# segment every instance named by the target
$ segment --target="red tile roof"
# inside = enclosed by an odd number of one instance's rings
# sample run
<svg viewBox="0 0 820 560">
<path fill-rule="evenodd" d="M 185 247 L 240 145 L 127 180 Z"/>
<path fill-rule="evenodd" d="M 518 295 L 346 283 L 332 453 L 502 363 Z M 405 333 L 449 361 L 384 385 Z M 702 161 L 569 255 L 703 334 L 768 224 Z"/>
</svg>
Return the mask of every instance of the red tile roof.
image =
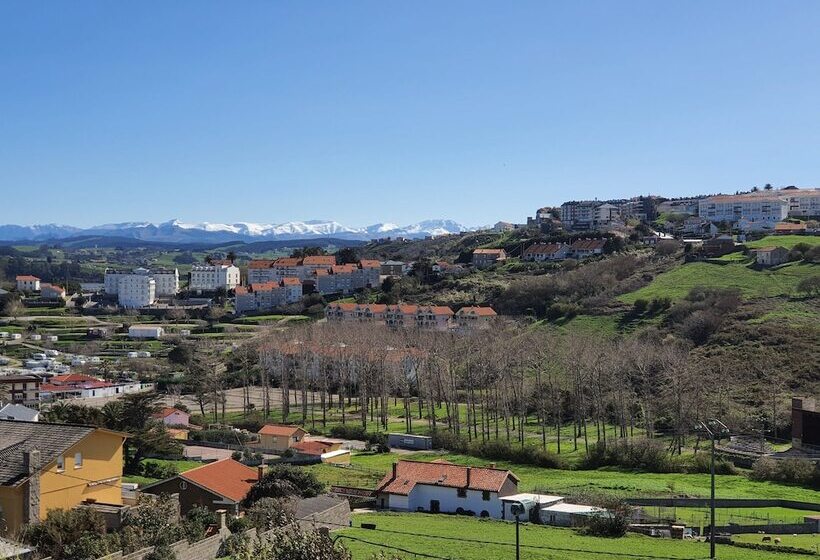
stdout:
<svg viewBox="0 0 820 560">
<path fill-rule="evenodd" d="M 20 275 L 16 276 L 16 281 L 37 281 L 41 280 L 37 277 L 32 275 Z"/>
<path fill-rule="evenodd" d="M 282 286 L 293 285 L 301 285 L 301 281 L 297 278 L 293 277 L 287 277 L 282 279 L 281 284 Z"/>
<path fill-rule="evenodd" d="M 496 492 L 500 490 L 509 477 L 517 484 L 519 479 L 508 470 L 482 467 L 468 467 L 454 464 L 444 461 L 425 462 L 402 460 L 395 465 L 395 478 L 392 472 L 388 473 L 377 486 L 377 492 L 381 492 L 402 495 L 408 495 L 417 484 Z"/>
<path fill-rule="evenodd" d="M 249 287 L 243 286 L 236 286 L 235 289 L 235 295 L 245 295 L 249 293 L 250 291 Z"/>
<path fill-rule="evenodd" d="M 502 249 L 494 249 L 484 248 L 474 249 L 473 254 L 474 254 L 501 255 L 506 252 Z"/>
<path fill-rule="evenodd" d="M 87 382 L 96 381 L 100 381 L 99 379 L 88 375 L 74 373 L 72 374 L 57 375 L 51 378 L 51 381 L 56 384 L 71 383 Z"/>
<path fill-rule="evenodd" d="M 775 224 L 775 232 L 786 231 L 805 231 L 807 226 L 803 223 L 798 224 L 789 222 L 782 222 Z"/>
<path fill-rule="evenodd" d="M 573 250 L 602 250 L 606 244 L 606 240 L 602 239 L 579 239 L 572 243 L 571 248 Z"/>
<path fill-rule="evenodd" d="M 377 260 L 360 260 L 359 264 L 361 268 L 379 268 L 381 267 L 381 263 Z"/>
<path fill-rule="evenodd" d="M 273 266 L 275 261 L 271 260 L 251 260 L 248 264 L 248 269 L 267 269 Z"/>
<path fill-rule="evenodd" d="M 301 431 L 307 433 L 300 426 L 268 424 L 263 426 L 257 433 L 262 435 L 285 436 L 289 437 L 301 430 Z"/>
<path fill-rule="evenodd" d="M 462 307 L 455 315 L 467 315 L 469 314 L 481 316 L 496 316 L 497 314 L 491 307 L 475 306 L 470 307 Z"/>
<path fill-rule="evenodd" d="M 291 257 L 289 258 L 280 258 L 275 261 L 273 266 L 279 266 L 294 267 L 300 265 L 300 259 Z"/>
<path fill-rule="evenodd" d="M 165 418 L 176 413 L 189 414 L 184 411 L 171 407 L 164 407 L 159 411 L 151 415 L 154 418 Z"/>
<path fill-rule="evenodd" d="M 424 306 L 419 308 L 419 313 L 431 313 L 437 315 L 446 315 L 450 316 L 454 314 L 451 308 L 446 306 Z"/>
<path fill-rule="evenodd" d="M 331 446 L 325 443 L 318 441 L 305 441 L 303 440 L 292 445 L 291 448 L 300 453 L 310 455 L 321 455 L 330 451 Z"/>
<path fill-rule="evenodd" d="M 524 251 L 524 255 L 532 254 L 533 255 L 538 254 L 549 255 L 554 254 L 560 251 L 564 246 L 563 244 L 553 243 L 546 244 L 542 243 L 538 243 L 530 246 Z"/>
<path fill-rule="evenodd" d="M 232 459 L 227 458 L 182 473 L 178 476 L 225 498 L 238 502 L 244 499 L 250 489 L 258 479 L 258 470 L 246 466 Z"/>
<path fill-rule="evenodd" d="M 308 256 L 303 258 L 302 264 L 305 266 L 331 266 L 336 265 L 336 260 L 335 256 L 331 255 L 322 255 L 318 256 Z"/>
</svg>

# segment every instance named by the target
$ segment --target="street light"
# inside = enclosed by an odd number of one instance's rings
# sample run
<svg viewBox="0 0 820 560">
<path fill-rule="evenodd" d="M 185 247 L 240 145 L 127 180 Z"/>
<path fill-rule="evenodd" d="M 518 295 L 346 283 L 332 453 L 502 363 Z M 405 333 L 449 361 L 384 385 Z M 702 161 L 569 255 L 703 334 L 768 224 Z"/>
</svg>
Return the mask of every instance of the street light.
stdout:
<svg viewBox="0 0 820 560">
<path fill-rule="evenodd" d="M 520 560 L 520 551 L 519 528 L 519 516 L 525 512 L 525 509 L 523 505 L 519 503 L 514 503 L 510 505 L 510 510 L 513 515 L 515 515 L 516 527 L 516 560 Z"/>
<path fill-rule="evenodd" d="M 711 442 L 711 459 L 710 463 L 711 485 L 710 510 L 710 559 L 716 559 L 715 550 L 715 439 L 718 439 L 729 434 L 729 429 L 725 424 L 716 419 L 711 419 L 706 421 L 702 421 L 696 426 L 696 430 L 701 430 L 707 433 Z"/>
</svg>

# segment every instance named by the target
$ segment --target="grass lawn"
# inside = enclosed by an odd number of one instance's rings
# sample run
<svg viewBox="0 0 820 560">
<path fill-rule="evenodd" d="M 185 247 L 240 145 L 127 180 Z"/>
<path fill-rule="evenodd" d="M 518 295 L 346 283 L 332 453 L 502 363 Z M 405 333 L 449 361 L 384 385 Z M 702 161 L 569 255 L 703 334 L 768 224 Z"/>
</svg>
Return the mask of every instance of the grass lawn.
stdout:
<svg viewBox="0 0 820 560">
<path fill-rule="evenodd" d="M 785 235 L 770 235 L 755 241 L 744 243 L 748 248 L 755 248 L 771 246 L 781 246 L 790 249 L 801 242 L 812 246 L 816 245 L 820 245 L 820 236 Z"/>
<path fill-rule="evenodd" d="M 797 510 L 779 507 L 759 508 L 716 508 L 716 525 L 726 525 L 730 523 L 742 525 L 764 525 L 770 523 L 782 524 L 797 523 L 802 523 L 805 516 L 814 515 L 820 515 L 820 512 Z M 668 516 L 670 512 L 679 521 L 689 526 L 696 527 L 709 524 L 709 508 L 682 508 L 660 508 L 664 518 Z M 645 507 L 641 509 L 655 517 L 657 508 Z"/>
<path fill-rule="evenodd" d="M 471 560 L 513 558 L 515 554 L 515 529 L 512 523 L 500 521 L 442 515 L 380 513 L 354 515 L 352 528 L 338 531 L 339 539 L 351 550 L 354 560 L 367 559 L 380 551 L 401 558 L 429 558 Z M 576 530 L 522 524 L 520 531 L 522 558 L 534 560 L 587 560 L 593 558 L 609 560 L 662 559 L 684 560 L 706 559 L 709 555 L 709 544 L 700 542 L 660 539 L 631 534 L 619 539 L 600 538 L 581 535 Z M 781 553 L 744 549 L 727 546 L 719 546 L 719 557 L 723 560 L 777 560 L 785 557 Z M 362 522 L 376 524 L 376 530 L 361 529 Z"/>
<path fill-rule="evenodd" d="M 820 535 L 816 534 L 784 535 L 743 534 L 745 535 L 737 535 L 732 538 L 736 541 L 749 543 L 762 544 L 762 538 L 765 536 L 771 536 L 772 546 L 775 549 L 778 545 L 773 544 L 774 538 L 780 538 L 781 542 L 779 546 L 786 546 L 805 549 L 820 553 Z"/>
<path fill-rule="evenodd" d="M 756 270 L 741 262 L 729 262 L 725 264 L 698 262 L 684 264 L 668 272 L 658 275 L 649 285 L 630 293 L 621 295 L 618 300 L 631 304 L 638 299 L 652 300 L 653 298 L 666 297 L 674 300 L 683 299 L 695 286 L 705 286 L 717 288 L 739 288 L 745 298 L 756 298 L 793 295 L 797 284 L 804 278 L 820 273 L 820 265 L 797 262 L 763 270 Z"/>
</svg>

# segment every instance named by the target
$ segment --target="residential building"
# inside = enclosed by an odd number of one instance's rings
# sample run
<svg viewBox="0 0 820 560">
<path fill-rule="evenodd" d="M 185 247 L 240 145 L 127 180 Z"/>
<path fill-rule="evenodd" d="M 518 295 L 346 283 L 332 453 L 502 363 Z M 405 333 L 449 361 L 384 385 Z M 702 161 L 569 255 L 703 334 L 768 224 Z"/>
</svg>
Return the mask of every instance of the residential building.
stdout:
<svg viewBox="0 0 820 560">
<path fill-rule="evenodd" d="M 485 467 L 473 467 L 457 465 L 441 460 L 426 462 L 403 460 L 393 464 L 392 472 L 385 476 L 376 488 L 377 507 L 394 511 L 423 511 L 433 513 L 463 513 L 474 512 L 475 516 L 499 519 L 503 516 L 502 496 L 517 494 L 518 477 L 508 470 Z"/>
<path fill-rule="evenodd" d="M 126 308 L 140 308 L 152 305 L 156 301 L 157 291 L 157 282 L 151 275 L 150 269 L 138 268 L 130 272 L 123 272 L 111 270 L 106 270 L 104 278 L 104 285 L 105 293 L 109 295 L 117 295 L 119 305 Z"/>
<path fill-rule="evenodd" d="M 603 254 L 606 243 L 606 239 L 588 239 L 578 239 L 571 244 L 569 250 L 571 256 L 577 259 L 583 259 Z"/>
<path fill-rule="evenodd" d="M 454 316 L 457 328 L 464 330 L 471 329 L 487 328 L 491 322 L 497 315 L 495 311 L 490 307 L 476 306 L 463 307 L 456 312 Z"/>
<path fill-rule="evenodd" d="M 509 222 L 499 221 L 493 226 L 492 231 L 497 233 L 501 233 L 505 232 L 512 231 L 516 228 L 515 224 Z"/>
<path fill-rule="evenodd" d="M 42 380 L 39 375 L 31 374 L 8 374 L 4 375 L 0 371 L 0 385 L 8 395 L 8 399 L 11 403 L 18 404 L 24 404 L 35 403 L 39 401 L 39 393 Z"/>
<path fill-rule="evenodd" d="M 143 492 L 156 495 L 178 493 L 181 513 L 185 514 L 195 507 L 205 507 L 211 511 L 226 510 L 233 515 L 239 515 L 241 503 L 255 483 L 261 478 L 263 467 L 252 468 L 230 458 L 226 458 L 181 473 L 171 478 L 151 484 L 142 488 Z"/>
<path fill-rule="evenodd" d="M 17 290 L 24 293 L 30 293 L 40 291 L 40 280 L 38 277 L 30 275 L 18 275 L 16 278 L 16 282 Z"/>
<path fill-rule="evenodd" d="M 144 325 L 136 324 L 130 326 L 128 334 L 129 338 L 137 338 L 160 339 L 164 334 L 164 327 L 157 325 Z"/>
<path fill-rule="evenodd" d="M 763 266 L 775 266 L 787 262 L 789 251 L 783 247 L 770 246 L 756 249 L 755 254 L 756 263 Z"/>
<path fill-rule="evenodd" d="M 704 218 L 696 216 L 689 216 L 683 220 L 682 233 L 690 235 L 717 235 L 718 230 L 714 223 Z"/>
<path fill-rule="evenodd" d="M 807 230 L 807 227 L 805 223 L 781 222 L 775 225 L 774 232 L 776 235 L 780 235 L 805 234 Z"/>
<path fill-rule="evenodd" d="M 672 214 L 697 215 L 699 207 L 699 199 L 677 199 L 675 200 L 670 200 L 659 203 L 656 208 L 658 214 Z"/>
<path fill-rule="evenodd" d="M 39 390 L 40 401 L 58 400 L 68 398 L 85 398 L 114 397 L 126 394 L 139 392 L 143 390 L 143 385 L 137 381 L 131 381 L 111 382 L 83 374 L 67 374 L 54 376 L 41 384 Z"/>
<path fill-rule="evenodd" d="M 393 260 L 389 260 L 381 263 L 380 268 L 380 275 L 399 277 L 406 275 L 409 270 L 409 265 L 405 262 Z"/>
<path fill-rule="evenodd" d="M 416 327 L 420 329 L 444 331 L 449 328 L 454 315 L 452 309 L 446 306 L 419 306 L 416 315 Z"/>
<path fill-rule="evenodd" d="M 367 304 L 345 303 L 330 303 L 325 310 L 325 315 L 328 321 L 341 321 L 374 322 L 385 323 L 385 314 L 388 306 L 384 304 Z"/>
<path fill-rule="evenodd" d="M 301 270 L 299 271 L 300 279 L 304 280 L 310 277 L 315 270 L 323 269 L 327 269 L 336 265 L 336 257 L 333 255 L 317 255 L 315 256 L 308 256 L 303 258 L 300 264 Z"/>
<path fill-rule="evenodd" d="M 474 250 L 472 254 L 472 265 L 480 269 L 489 267 L 500 261 L 504 261 L 507 259 L 507 255 L 504 249 L 496 249 L 480 248 Z"/>
<path fill-rule="evenodd" d="M 569 245 L 562 243 L 536 243 L 524 250 L 522 254 L 522 260 L 534 262 L 542 262 L 566 259 L 569 254 Z"/>
<path fill-rule="evenodd" d="M 277 281 L 274 265 L 275 261 L 273 260 L 252 260 L 248 263 L 247 282 L 250 285 Z"/>
<path fill-rule="evenodd" d="M 735 224 L 743 231 L 755 231 L 769 229 L 774 229 L 775 225 L 783 220 L 788 216 L 789 208 L 789 202 L 785 199 L 767 192 L 765 193 L 752 193 L 736 195 L 722 195 L 709 197 L 699 201 L 699 208 L 698 215 L 715 223 L 724 222 Z"/>
<path fill-rule="evenodd" d="M 327 269 L 319 268 L 313 270 L 311 280 L 316 290 L 321 294 L 348 293 L 361 289 L 379 286 L 381 265 L 379 261 L 373 260 L 363 260 L 355 264 L 334 265 Z"/>
<path fill-rule="evenodd" d="M 234 265 L 229 261 L 221 262 L 197 265 L 193 265 L 191 271 L 190 276 L 189 289 L 195 291 L 215 291 L 219 289 L 223 289 L 227 291 L 232 290 L 240 284 L 240 269 Z"/>
<path fill-rule="evenodd" d="M 561 205 L 561 220 L 564 226 L 571 230 L 582 231 L 596 229 L 609 226 L 620 221 L 620 209 L 613 204 L 600 201 L 569 201 Z"/>
<path fill-rule="evenodd" d="M 517 518 L 513 511 L 513 506 L 519 506 L 519 511 L 524 510 L 519 515 L 519 519 L 524 520 L 538 519 L 539 524 L 569 527 L 586 525 L 590 517 L 605 514 L 606 510 L 600 507 L 567 503 L 563 497 L 538 494 L 523 493 L 501 497 L 503 508 L 502 519 L 511 520 Z"/>
<path fill-rule="evenodd" d="M 783 197 L 788 203 L 788 216 L 792 217 L 811 218 L 820 218 L 820 188 L 815 188 L 801 189 L 794 187 L 787 187 L 776 192 L 778 196 Z"/>
<path fill-rule="evenodd" d="M 323 440 L 308 440 L 306 439 L 292 445 L 290 449 L 294 452 L 294 459 L 298 460 L 313 461 L 335 464 L 350 465 L 350 450 L 345 449 L 341 449 L 342 442 Z"/>
<path fill-rule="evenodd" d="M 179 291 L 179 274 L 178 269 L 152 269 L 150 273 L 155 282 L 155 293 L 157 297 L 170 296 L 175 296 Z"/>
<path fill-rule="evenodd" d="M 8 403 L 0 408 L 0 419 L 7 420 L 12 420 L 33 422 L 37 422 L 39 419 L 39 411 L 19 404 Z"/>
<path fill-rule="evenodd" d="M 719 257 L 730 253 L 735 250 L 735 245 L 734 240 L 731 235 L 722 235 L 706 240 L 703 244 L 703 251 L 706 256 L 712 258 Z"/>
<path fill-rule="evenodd" d="M 257 433 L 259 436 L 259 446 L 266 450 L 271 450 L 278 453 L 284 452 L 295 444 L 303 440 L 307 433 L 305 430 L 298 426 L 273 424 L 267 424 L 260 429 Z"/>
<path fill-rule="evenodd" d="M 66 295 L 65 289 L 58 285 L 51 284 L 47 283 L 41 283 L 40 290 L 41 298 L 51 300 L 58 300 L 65 299 Z"/>
<path fill-rule="evenodd" d="M 239 286 L 235 287 L 235 308 L 237 313 L 243 313 L 265 311 L 270 311 L 288 304 L 297 303 L 301 300 L 303 290 L 301 281 L 294 277 L 287 277 L 275 282 L 268 282 L 253 284 L 247 287 Z"/>
<path fill-rule="evenodd" d="M 0 420 L 0 454 L 3 460 L 0 466 L 0 509 L 3 513 L 4 522 L 0 529 L 6 535 L 16 534 L 23 526 L 44 519 L 49 511 L 57 509 L 71 509 L 87 501 L 116 506 L 122 504 L 121 479 L 122 475 L 124 434 L 90 426 Z"/>
<path fill-rule="evenodd" d="M 656 219 L 657 215 L 657 197 L 653 196 L 639 196 L 623 202 L 617 205 L 618 209 L 618 215 L 612 215 L 613 221 L 621 219 L 630 218 L 646 223 L 650 222 Z"/>
<path fill-rule="evenodd" d="M 167 426 L 188 426 L 189 422 L 190 414 L 182 410 L 171 407 L 165 407 L 151 416 L 152 418 L 162 421 Z"/>
<path fill-rule="evenodd" d="M 820 411 L 817 410 L 815 397 L 792 397 L 792 447 L 796 449 L 817 452 L 820 448 Z"/>
</svg>

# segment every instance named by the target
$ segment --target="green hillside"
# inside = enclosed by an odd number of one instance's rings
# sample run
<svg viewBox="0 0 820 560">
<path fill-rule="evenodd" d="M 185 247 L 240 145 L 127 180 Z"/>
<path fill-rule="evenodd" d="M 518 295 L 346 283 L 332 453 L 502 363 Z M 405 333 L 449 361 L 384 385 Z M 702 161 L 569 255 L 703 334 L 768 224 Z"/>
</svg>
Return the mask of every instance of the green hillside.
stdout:
<svg viewBox="0 0 820 560">
<path fill-rule="evenodd" d="M 767 236 L 762 239 L 745 243 L 748 248 L 756 248 L 770 246 L 781 246 L 790 249 L 801 242 L 813 246 L 820 245 L 820 236 L 785 235 L 779 235 L 775 236 Z"/>
</svg>

